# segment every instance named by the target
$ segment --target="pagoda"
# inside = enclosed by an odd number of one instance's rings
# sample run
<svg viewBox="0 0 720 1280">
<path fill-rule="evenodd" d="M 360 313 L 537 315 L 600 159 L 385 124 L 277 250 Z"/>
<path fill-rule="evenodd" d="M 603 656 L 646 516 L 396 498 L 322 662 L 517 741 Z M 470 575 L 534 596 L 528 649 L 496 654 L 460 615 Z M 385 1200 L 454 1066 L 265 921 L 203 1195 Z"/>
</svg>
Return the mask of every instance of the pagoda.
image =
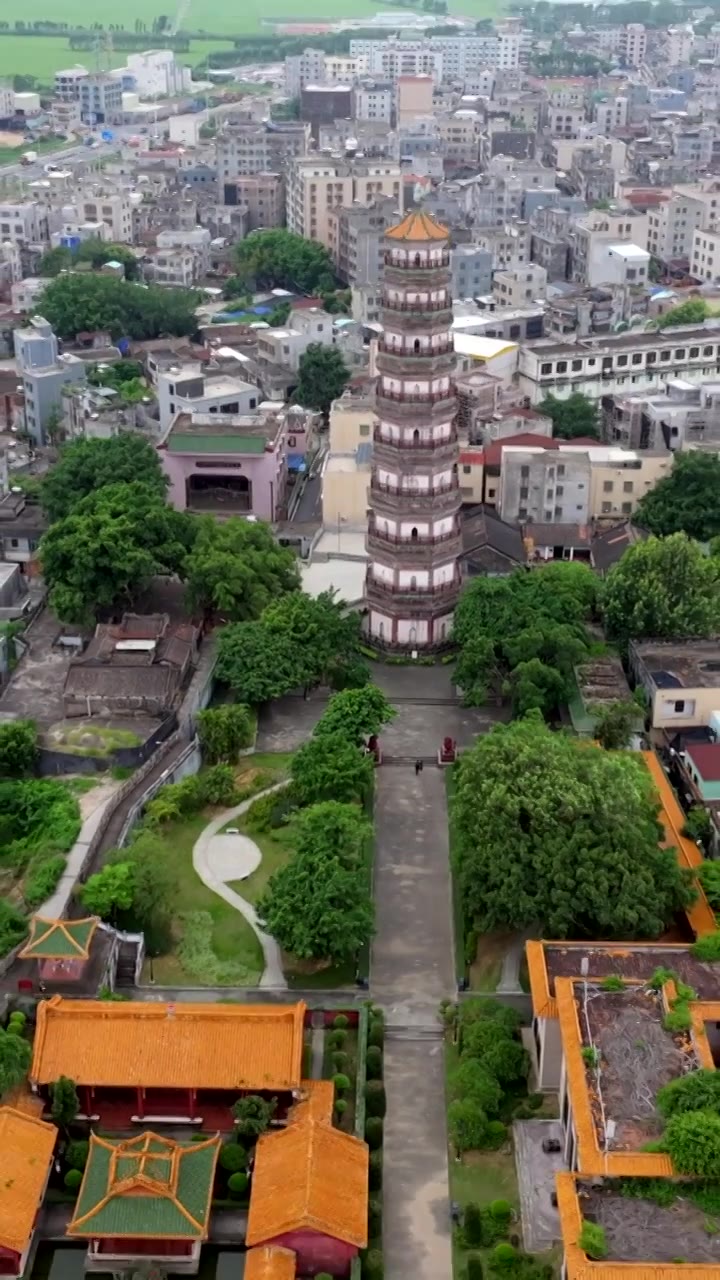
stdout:
<svg viewBox="0 0 720 1280">
<path fill-rule="evenodd" d="M 381 646 L 399 650 L 432 650 L 447 642 L 461 582 L 458 561 L 461 549 L 456 408 L 448 230 L 425 213 L 415 211 L 385 232 L 382 308 L 383 333 L 378 345 L 376 407 L 367 540 L 368 561 L 366 589 L 367 627 L 371 638 Z"/>
</svg>

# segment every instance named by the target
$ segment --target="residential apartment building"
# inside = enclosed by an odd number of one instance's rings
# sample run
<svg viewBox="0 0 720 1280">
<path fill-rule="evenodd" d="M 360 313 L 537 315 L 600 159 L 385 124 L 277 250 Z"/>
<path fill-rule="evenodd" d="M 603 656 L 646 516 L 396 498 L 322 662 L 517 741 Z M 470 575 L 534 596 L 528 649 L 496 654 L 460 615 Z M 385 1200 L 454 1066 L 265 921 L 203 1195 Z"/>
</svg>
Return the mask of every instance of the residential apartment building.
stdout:
<svg viewBox="0 0 720 1280">
<path fill-rule="evenodd" d="M 357 60 L 358 69 L 363 73 L 393 81 L 402 75 L 430 75 L 438 85 L 443 80 L 443 52 L 426 40 L 419 39 L 399 40 L 350 39 L 350 56 Z"/>
<path fill-rule="evenodd" d="M 705 212 L 703 205 L 693 199 L 675 192 L 669 198 L 648 211 L 648 227 L 647 248 L 653 256 L 664 262 L 688 259 L 692 253 L 694 232 L 702 225 Z"/>
<path fill-rule="evenodd" d="M 333 317 L 322 309 L 315 307 L 305 309 L 297 309 L 291 315 L 290 324 L 282 328 L 272 328 L 257 330 L 257 350 L 259 360 L 272 364 L 285 366 L 294 371 L 298 370 L 301 357 L 311 344 L 332 345 L 335 340 Z"/>
<path fill-rule="evenodd" d="M 619 34 L 618 47 L 618 52 L 624 64 L 633 67 L 639 67 L 645 62 L 647 47 L 647 31 L 642 23 L 631 23 L 624 26 Z"/>
<path fill-rule="evenodd" d="M 695 383 L 717 379 L 720 365 L 720 330 L 704 325 L 688 325 L 652 333 L 647 331 L 592 337 L 575 342 L 540 341 L 520 348 L 518 359 L 518 388 L 535 405 L 549 392 L 561 399 L 578 391 L 593 398 L 618 392 L 659 388 L 669 379 L 678 378 Z"/>
<path fill-rule="evenodd" d="M 46 247 L 49 241 L 48 211 L 39 201 L 26 201 L 21 203 L 7 204 L 0 204 L 0 238 L 16 245 Z"/>
<path fill-rule="evenodd" d="M 492 256 L 493 270 L 514 269 L 530 261 L 530 228 L 526 223 L 509 224 L 493 230 L 482 228 L 476 233 L 475 240 L 478 247 L 487 250 Z"/>
<path fill-rule="evenodd" d="M 128 54 L 126 66 L 118 73 L 124 83 L 131 81 L 135 91 L 144 99 L 180 96 L 189 89 L 191 81 L 191 71 L 177 60 L 174 53 L 167 49 L 155 49 L 133 54 Z"/>
<path fill-rule="evenodd" d="M 241 176 L 274 172 L 285 172 L 288 164 L 292 158 L 306 155 L 310 148 L 310 124 L 297 121 L 244 123 L 235 125 L 227 124 L 217 140 L 216 149 L 218 181 L 220 185 Z"/>
<path fill-rule="evenodd" d="M 79 357 L 59 353 L 58 341 L 49 323 L 40 316 L 32 317 L 28 327 L 13 330 L 14 351 L 17 370 L 23 388 L 25 429 L 36 446 L 47 444 L 46 431 L 55 414 L 60 421 L 62 410 L 62 387 L 69 382 L 79 382 L 85 380 L 85 364 Z"/>
<path fill-rule="evenodd" d="M 308 48 L 298 55 L 290 55 L 285 57 L 285 78 L 284 85 L 286 94 L 291 98 L 299 98 L 301 91 L 306 85 L 323 83 L 325 79 L 325 53 L 320 49 Z"/>
<path fill-rule="evenodd" d="M 89 77 L 89 71 L 80 65 L 75 67 L 55 72 L 54 81 L 54 97 L 69 101 L 79 101 L 80 95 L 80 83 Z"/>
<path fill-rule="evenodd" d="M 630 451 L 617 447 L 591 446 L 584 442 L 563 444 L 553 440 L 547 447 L 516 447 L 511 443 L 502 448 L 497 508 L 501 518 L 512 523 L 536 523 L 585 524 L 590 521 L 616 523 L 633 515 L 641 499 L 672 467 L 672 456 L 666 449 L 656 453 Z"/>
<path fill-rule="evenodd" d="M 331 239 L 329 215 L 334 208 L 351 206 L 355 202 L 366 205 L 379 196 L 387 196 L 394 200 L 401 212 L 403 197 L 400 165 L 392 162 L 351 161 L 315 156 L 296 158 L 290 166 L 287 189 L 287 221 L 288 229 L 308 239 L 319 241 L 330 249 Z"/>
<path fill-rule="evenodd" d="M 132 217 L 132 204 L 128 192 L 115 192 L 99 189 L 81 195 L 77 203 L 78 219 L 81 223 L 102 223 L 107 230 L 107 240 L 120 243 L 132 243 L 133 238 Z"/>
<path fill-rule="evenodd" d="M 645 248 L 648 231 L 648 215 L 629 210 L 594 211 L 573 220 L 570 231 L 571 245 L 571 280 L 592 287 L 619 281 L 621 276 L 628 275 L 627 283 L 644 283 L 647 277 L 648 254 Z M 640 273 L 634 278 L 623 265 L 623 255 L 618 252 L 624 245 L 639 248 L 645 257 L 638 259 L 635 269 Z M 644 262 L 644 271 L 639 270 Z"/>
<path fill-rule="evenodd" d="M 393 119 L 395 91 L 392 82 L 379 80 L 365 79 L 356 84 L 354 100 L 355 106 L 355 119 L 366 121 L 380 121 L 390 125 Z"/>
<path fill-rule="evenodd" d="M 466 110 L 461 109 L 452 113 L 438 117 L 440 143 L 445 163 L 456 167 L 477 168 L 480 149 L 480 142 L 483 131 L 483 121 L 478 112 L 470 109 Z"/>
<path fill-rule="evenodd" d="M 79 80 L 79 100 L 82 121 L 91 126 L 120 124 L 123 122 L 122 82 L 112 75 L 105 73 L 96 73 Z"/>
<path fill-rule="evenodd" d="M 632 674 L 648 695 L 652 727 L 672 733 L 684 728 L 708 726 L 720 707 L 720 646 L 717 640 L 662 641 L 651 640 L 630 642 L 628 660 Z"/>
<path fill-rule="evenodd" d="M 354 114 L 353 103 L 353 87 L 349 84 L 309 84 L 302 89 L 300 95 L 300 120 L 309 123 L 312 137 L 316 142 L 322 125 L 330 125 L 337 119 L 351 120 Z"/>
<path fill-rule="evenodd" d="M 207 376 L 199 362 L 192 362 L 157 372 L 156 386 L 161 434 L 167 431 L 176 415 L 182 413 L 193 413 L 226 416 L 249 413 L 256 409 L 261 399 L 258 387 L 242 379 L 224 374 Z"/>
<path fill-rule="evenodd" d="M 610 443 L 618 443 L 625 447 L 655 450 L 669 449 L 673 451 L 687 448 L 720 450 L 720 380 L 692 383 L 682 378 L 671 378 L 656 392 L 603 396 L 602 403 L 603 436 Z"/>
<path fill-rule="evenodd" d="M 242 206 L 247 210 L 248 230 L 285 227 L 285 180 L 281 173 L 260 173 L 251 175 L 245 175 L 224 184 L 224 204 Z"/>
<path fill-rule="evenodd" d="M 431 75 L 422 75 L 410 76 L 404 75 L 397 78 L 395 84 L 395 118 L 399 129 L 406 127 L 419 117 L 431 116 L 433 112 L 433 99 L 434 83 Z"/>
<path fill-rule="evenodd" d="M 452 299 L 466 299 L 486 296 L 492 292 L 493 280 L 493 258 L 490 250 L 473 245 L 460 245 L 450 251 Z"/>
<path fill-rule="evenodd" d="M 383 260 L 383 239 L 385 230 L 397 221 L 398 205 L 394 197 L 381 196 L 368 205 L 355 204 L 348 207 L 342 206 L 330 210 L 328 217 L 329 239 L 329 250 L 339 278 L 352 287 L 377 283 L 380 278 Z"/>
<path fill-rule="evenodd" d="M 703 230 L 694 230 L 690 259 L 690 273 L 692 277 L 702 282 L 716 283 L 720 281 L 720 227 L 717 231 Z"/>
<path fill-rule="evenodd" d="M 532 263 L 526 263 L 519 267 L 496 271 L 493 281 L 492 292 L 498 304 L 505 307 L 522 307 L 533 301 L 545 297 L 547 282 L 547 274 L 544 268 Z"/>
<path fill-rule="evenodd" d="M 601 133 L 606 136 L 610 136 L 620 129 L 624 129 L 628 123 L 629 109 L 629 99 L 624 96 L 618 96 L 608 100 L 596 103 L 594 107 L 594 118 Z"/>
</svg>

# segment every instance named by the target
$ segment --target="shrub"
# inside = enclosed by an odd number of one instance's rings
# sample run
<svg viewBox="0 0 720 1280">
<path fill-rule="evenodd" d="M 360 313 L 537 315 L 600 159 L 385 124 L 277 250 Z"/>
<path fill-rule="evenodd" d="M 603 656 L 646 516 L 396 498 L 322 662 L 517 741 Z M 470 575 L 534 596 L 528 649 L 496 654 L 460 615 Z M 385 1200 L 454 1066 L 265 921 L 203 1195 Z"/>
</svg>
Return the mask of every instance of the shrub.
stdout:
<svg viewBox="0 0 720 1280">
<path fill-rule="evenodd" d="M 505 1242 L 501 1242 L 494 1247 L 490 1261 L 490 1265 L 493 1270 L 505 1271 L 515 1266 L 518 1259 L 518 1250 L 512 1245 Z"/>
<path fill-rule="evenodd" d="M 535 1092 L 537 1093 L 530 1094 L 527 1099 L 527 1104 L 531 1111 L 536 1111 L 542 1108 L 544 1101 L 544 1095 L 541 1093 Z"/>
<path fill-rule="evenodd" d="M 346 1043 L 347 1037 L 347 1031 L 340 1029 L 328 1032 L 328 1042 L 331 1047 L 340 1048 Z"/>
<path fill-rule="evenodd" d="M 507 1224 L 511 1220 L 513 1211 L 511 1204 L 506 1200 L 498 1199 L 491 1202 L 489 1206 L 489 1211 L 492 1218 L 499 1222 Z"/>
<path fill-rule="evenodd" d="M 342 1072 L 347 1065 L 349 1060 L 349 1054 L 342 1050 L 337 1050 L 332 1053 L 332 1063 L 336 1072 Z"/>
<path fill-rule="evenodd" d="M 498 1149 L 505 1143 L 507 1136 L 507 1128 L 503 1123 L 497 1120 L 492 1120 L 488 1122 L 483 1142 L 480 1144 L 482 1148 L 492 1150 Z"/>
<path fill-rule="evenodd" d="M 71 1168 L 64 1174 L 64 1186 L 70 1191 L 77 1191 L 82 1183 L 83 1175 L 79 1169 Z"/>
<path fill-rule="evenodd" d="M 215 806 L 224 806 L 231 805 L 234 801 L 236 792 L 235 775 L 232 766 L 227 764 L 215 764 L 199 776 L 201 780 L 204 803 Z"/>
<path fill-rule="evenodd" d="M 366 1121 L 365 1126 L 365 1139 L 371 1151 L 375 1151 L 381 1148 L 383 1139 L 383 1132 L 384 1126 L 382 1118 L 375 1116 L 369 1116 Z"/>
<path fill-rule="evenodd" d="M 502 1089 L 498 1082 L 484 1067 L 481 1061 L 473 1058 L 464 1058 L 450 1077 L 450 1089 L 453 1096 L 461 1099 L 465 1098 L 477 1104 L 489 1116 L 496 1116 L 502 1100 Z"/>
<path fill-rule="evenodd" d="M 466 1280 L 483 1280 L 483 1274 L 482 1261 L 479 1255 L 472 1254 L 468 1256 L 466 1266 Z"/>
<path fill-rule="evenodd" d="M 692 952 L 695 957 L 702 961 L 709 962 L 715 962 L 720 961 L 720 929 L 717 932 L 705 935 L 697 940 L 692 948 Z"/>
<path fill-rule="evenodd" d="M 374 1018 L 369 1024 L 367 1040 L 368 1047 L 377 1047 L 382 1048 L 384 1044 L 384 1031 L 385 1033 L 384 1023 Z"/>
<path fill-rule="evenodd" d="M 364 1091 L 366 1102 L 366 1111 L 369 1116 L 375 1116 L 384 1117 L 386 1113 L 386 1099 L 385 1088 L 381 1081 L 371 1080 L 366 1083 Z"/>
<path fill-rule="evenodd" d="M 340 1117 L 346 1112 L 348 1105 L 347 1100 L 342 1098 L 336 1098 L 334 1105 L 334 1109 L 337 1115 Z"/>
<path fill-rule="evenodd" d="M 465 1242 L 468 1247 L 477 1247 L 483 1245 L 483 1228 L 481 1212 L 478 1205 L 472 1201 L 465 1205 L 463 1220 L 463 1234 Z"/>
<path fill-rule="evenodd" d="M 383 1155 L 381 1150 L 375 1150 L 370 1153 L 369 1162 L 369 1187 L 370 1191 L 380 1191 L 382 1187 L 383 1175 Z"/>
<path fill-rule="evenodd" d="M 607 1256 L 608 1249 L 605 1231 L 601 1225 L 583 1219 L 582 1227 L 578 1243 L 581 1249 L 592 1259 L 599 1260 Z"/>
<path fill-rule="evenodd" d="M 87 1161 L 89 1149 L 89 1142 L 85 1140 L 78 1140 L 69 1142 L 65 1152 L 65 1160 L 69 1168 L 82 1171 L 85 1167 Z"/>
<path fill-rule="evenodd" d="M 21 1024 L 10 1022 L 6 1029 L 7 1034 L 20 1037 L 24 1036 L 24 1030 Z"/>
<path fill-rule="evenodd" d="M 720 1073 L 714 1069 L 699 1069 L 672 1080 L 658 1091 L 656 1100 L 657 1106 L 663 1116 L 667 1118 L 679 1112 L 689 1112 L 705 1110 L 720 1113 Z"/>
<path fill-rule="evenodd" d="M 9 1024 L 16 1024 L 24 1027 L 27 1020 L 27 1015 L 23 1012 L 19 1010 L 14 1010 L 9 1017 Z"/>
<path fill-rule="evenodd" d="M 30 873 L 23 885 L 23 898 L 28 908 L 33 909 L 39 907 L 51 897 L 66 867 L 66 859 L 64 855 L 58 854 L 49 858 Z"/>
<path fill-rule="evenodd" d="M 581 1050 L 581 1055 L 584 1062 L 589 1068 L 595 1068 L 599 1065 L 600 1055 L 596 1047 L 592 1046 L 583 1046 Z"/>
<path fill-rule="evenodd" d="M 691 1030 L 692 1020 L 690 1010 L 688 1004 L 683 1001 L 678 1001 L 672 1009 L 665 1016 L 663 1020 L 663 1026 L 666 1031 L 675 1034 L 682 1033 Z"/>
<path fill-rule="evenodd" d="M 281 791 L 273 791 L 255 800 L 246 813 L 244 820 L 248 830 L 255 834 L 261 834 L 283 825 L 286 821 L 291 806 L 290 802 L 289 787 Z"/>
<path fill-rule="evenodd" d="M 383 1280 L 384 1272 L 383 1256 L 381 1250 L 371 1249 L 366 1253 L 362 1263 L 362 1272 L 363 1280 Z"/>
<path fill-rule="evenodd" d="M 336 1094 L 340 1094 L 347 1091 L 350 1087 L 351 1082 L 348 1076 L 343 1073 L 338 1073 L 333 1076 L 333 1082 Z"/>
<path fill-rule="evenodd" d="M 521 1023 L 521 1017 L 515 1010 L 502 1004 L 490 997 L 475 997 L 464 1002 L 461 1011 L 461 1026 L 464 1030 L 480 1021 L 490 1023 L 511 1037 L 516 1033 Z"/>
<path fill-rule="evenodd" d="M 481 1242 L 484 1248 L 489 1248 L 507 1236 L 507 1228 L 506 1224 L 495 1220 L 489 1212 L 489 1208 L 486 1207 L 481 1210 L 482 1228 L 482 1238 Z"/>
<path fill-rule="evenodd" d="M 228 1180 L 228 1191 L 233 1198 L 242 1196 L 246 1190 L 248 1185 L 248 1176 L 246 1172 L 242 1171 L 232 1173 Z"/>
<path fill-rule="evenodd" d="M 349 1024 L 349 1018 L 343 1013 L 336 1015 L 333 1021 L 333 1027 L 337 1030 L 346 1030 Z"/>
<path fill-rule="evenodd" d="M 670 1116 L 663 1138 L 663 1146 L 670 1156 L 677 1171 L 682 1174 L 713 1179 L 720 1178 L 720 1115 L 705 1111 L 679 1112 Z"/>
<path fill-rule="evenodd" d="M 380 1200 L 376 1199 L 370 1199 L 368 1203 L 368 1235 L 370 1239 L 379 1238 L 382 1230 L 382 1204 Z"/>
<path fill-rule="evenodd" d="M 615 992 L 624 991 L 625 987 L 624 980 L 618 975 L 609 975 L 600 982 L 601 989 L 607 992 Z"/>
<path fill-rule="evenodd" d="M 448 1110 L 448 1127 L 452 1142 L 457 1152 L 461 1153 L 484 1146 L 489 1125 L 486 1114 L 476 1103 L 469 1099 L 458 1100 L 450 1103 Z"/>
<path fill-rule="evenodd" d="M 368 1080 L 381 1080 L 383 1076 L 383 1051 L 379 1046 L 373 1045 L 368 1047 L 366 1054 L 366 1074 Z"/>
<path fill-rule="evenodd" d="M 227 1141 L 220 1148 L 218 1163 L 222 1169 L 231 1174 L 235 1174 L 246 1169 L 248 1161 L 248 1156 L 246 1150 L 238 1141 Z"/>
</svg>

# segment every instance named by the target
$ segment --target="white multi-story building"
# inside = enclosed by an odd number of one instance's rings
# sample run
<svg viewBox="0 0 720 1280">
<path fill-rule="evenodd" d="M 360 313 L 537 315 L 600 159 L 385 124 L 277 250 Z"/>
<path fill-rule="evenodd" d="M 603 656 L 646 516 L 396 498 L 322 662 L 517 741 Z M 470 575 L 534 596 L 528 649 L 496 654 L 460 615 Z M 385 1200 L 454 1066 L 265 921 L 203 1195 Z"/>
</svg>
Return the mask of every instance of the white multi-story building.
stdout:
<svg viewBox="0 0 720 1280">
<path fill-rule="evenodd" d="M 394 88 L 392 83 L 372 80 L 363 80 L 356 85 L 355 92 L 355 118 L 359 120 L 381 121 L 390 124 L 393 115 Z"/>
<path fill-rule="evenodd" d="M 178 96 L 186 92 L 191 84 L 191 73 L 189 69 L 177 61 L 173 52 L 165 49 L 159 49 L 128 55 L 127 65 L 117 73 L 122 78 L 132 78 L 136 92 L 143 98 L 169 97 Z"/>
<path fill-rule="evenodd" d="M 499 305 L 505 307 L 524 307 L 530 302 L 544 297 L 547 285 L 547 273 L 544 268 L 532 263 L 527 263 L 522 266 L 496 272 L 493 281 L 493 295 Z"/>
<path fill-rule="evenodd" d="M 22 203 L 0 204 L 0 239 L 9 241 L 15 244 L 45 246 L 49 241 L 48 211 L 39 201 L 27 201 Z"/>
<path fill-rule="evenodd" d="M 594 109 L 594 117 L 601 134 L 607 137 L 611 136 L 616 130 L 624 128 L 628 123 L 629 99 L 623 96 L 618 96 L 603 102 L 598 102 Z"/>
<path fill-rule="evenodd" d="M 288 176 L 286 211 L 288 229 L 308 239 L 319 241 L 330 248 L 331 240 L 328 214 L 331 210 L 340 206 L 349 206 L 356 202 L 367 205 L 381 195 L 393 197 L 402 211 L 402 185 L 400 165 L 394 162 L 348 161 L 318 156 L 299 157 L 292 162 Z"/>
<path fill-rule="evenodd" d="M 694 41 L 694 36 L 692 27 L 688 25 L 667 28 L 666 39 L 665 55 L 668 62 L 671 66 L 682 65 L 689 63 Z"/>
<path fill-rule="evenodd" d="M 696 230 L 693 237 L 690 259 L 690 275 L 701 282 L 720 283 L 720 231 Z"/>
<path fill-rule="evenodd" d="M 640 67 L 645 61 L 647 45 L 647 34 L 644 25 L 640 23 L 631 23 L 622 28 L 618 43 L 618 52 L 627 66 Z"/>
<path fill-rule="evenodd" d="M 54 97 L 67 101 L 78 100 L 80 95 L 80 85 L 89 75 L 87 68 L 80 65 L 56 72 L 54 80 Z"/>
<path fill-rule="evenodd" d="M 132 243 L 132 204 L 128 193 L 99 190 L 83 194 L 77 202 L 78 217 L 79 223 L 103 222 L 107 228 L 109 240 L 121 243 Z"/>
<path fill-rule="evenodd" d="M 285 91 L 288 96 L 294 98 L 299 97 L 301 90 L 309 84 L 325 83 L 325 53 L 319 49 L 308 48 L 298 55 L 290 55 L 285 58 Z"/>
</svg>

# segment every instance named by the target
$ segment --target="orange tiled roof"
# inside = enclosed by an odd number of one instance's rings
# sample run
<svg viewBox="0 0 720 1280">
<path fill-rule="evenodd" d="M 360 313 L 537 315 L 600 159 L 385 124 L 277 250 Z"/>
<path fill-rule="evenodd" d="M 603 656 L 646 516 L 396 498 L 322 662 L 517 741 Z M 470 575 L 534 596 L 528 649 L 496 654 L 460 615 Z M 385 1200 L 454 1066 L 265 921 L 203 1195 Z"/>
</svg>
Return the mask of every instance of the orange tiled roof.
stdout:
<svg viewBox="0 0 720 1280">
<path fill-rule="evenodd" d="M 558 1172 L 555 1179 L 565 1261 L 568 1280 L 717 1280 L 718 1272 L 717 1265 L 709 1265 L 620 1262 L 600 1262 L 590 1260 L 578 1243 L 582 1228 L 582 1216 L 578 1199 L 575 1174 Z"/>
<path fill-rule="evenodd" d="M 400 223 L 386 230 L 385 234 L 389 239 L 416 242 L 439 241 L 448 239 L 449 234 L 448 229 L 440 224 L 428 214 L 422 211 L 411 211 L 402 219 Z"/>
<path fill-rule="evenodd" d="M 297 1088 L 301 1080 L 305 1003 L 275 1006 L 180 1003 L 176 1005 L 65 999 L 57 996 L 39 1003 L 30 1078 L 34 1083 L 47 1084 L 64 1074 L 80 1085 L 273 1090 Z"/>
<path fill-rule="evenodd" d="M 295 1280 L 296 1272 L 296 1254 L 290 1250 L 281 1247 L 271 1246 L 262 1246 L 248 1250 L 245 1256 L 244 1280 Z"/>
<path fill-rule="evenodd" d="M 665 828 L 665 845 L 676 848 L 680 865 L 695 871 L 704 860 L 696 844 L 682 835 L 684 815 L 654 751 L 644 751 L 643 755 L 646 765 L 658 792 L 661 804 L 660 820 Z M 696 937 L 715 932 L 717 925 L 715 915 L 708 903 L 702 887 L 697 883 L 698 896 L 695 902 L 685 913 Z"/>
<path fill-rule="evenodd" d="M 287 1232 L 308 1229 L 328 1235 L 360 1248 L 367 1245 L 368 1174 L 369 1158 L 368 1147 L 363 1141 L 324 1124 L 305 1119 L 291 1124 L 284 1130 L 263 1135 L 256 1148 L 246 1240 L 248 1246 L 266 1243 Z"/>
<path fill-rule="evenodd" d="M 0 1247 L 22 1254 L 30 1241 L 52 1159 L 57 1133 L 55 1126 L 7 1105 L 0 1108 L 0 1159 L 2 1171 L 0 1186 Z"/>
<path fill-rule="evenodd" d="M 322 1123 L 331 1123 L 334 1101 L 334 1086 L 331 1080 L 305 1080 L 300 1083 L 301 1098 L 291 1109 L 288 1115 L 288 1121 L 293 1123 L 308 1119 Z"/>
<path fill-rule="evenodd" d="M 574 978 L 558 978 L 555 983 L 557 1003 L 568 1092 L 570 1097 L 578 1145 L 578 1168 L 583 1175 L 673 1177 L 673 1166 L 669 1156 L 661 1153 L 631 1152 L 603 1152 L 599 1146 L 592 1108 L 586 1066 L 582 1056 L 582 1042 L 573 988 Z"/>
</svg>

